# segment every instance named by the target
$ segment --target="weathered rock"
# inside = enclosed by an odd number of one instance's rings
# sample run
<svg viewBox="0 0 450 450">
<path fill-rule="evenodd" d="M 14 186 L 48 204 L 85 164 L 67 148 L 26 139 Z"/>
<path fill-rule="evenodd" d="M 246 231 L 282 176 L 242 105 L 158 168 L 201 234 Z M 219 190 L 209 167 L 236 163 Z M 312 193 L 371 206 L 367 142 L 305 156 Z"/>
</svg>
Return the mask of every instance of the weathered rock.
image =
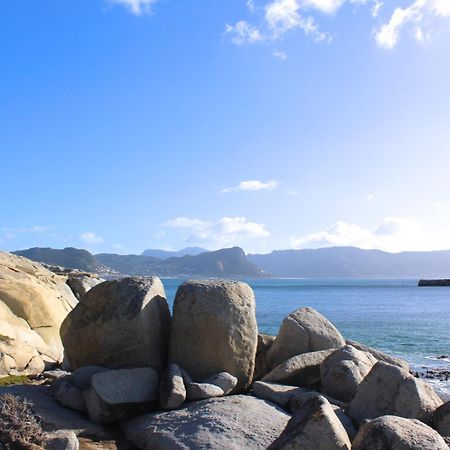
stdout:
<svg viewBox="0 0 450 450">
<path fill-rule="evenodd" d="M 257 327 L 255 313 L 255 301 L 252 289 L 245 283 L 230 281 L 219 281 L 190 281 L 183 284 L 178 288 L 173 309 L 173 320 L 170 338 L 169 360 L 178 364 L 189 373 L 195 381 L 200 381 L 219 372 L 225 371 L 236 377 L 238 381 L 237 385 L 233 392 L 240 392 L 248 388 L 252 380 L 257 344 Z"/>
<path fill-rule="evenodd" d="M 354 397 L 358 386 L 376 363 L 377 359 L 370 353 L 360 351 L 351 346 L 347 345 L 340 349 L 336 350 L 323 361 L 320 367 L 321 381 L 323 391 L 333 397 L 343 401 L 348 402 Z"/>
<path fill-rule="evenodd" d="M 91 384 L 91 379 L 95 374 L 112 370 L 103 367 L 97 366 L 83 366 L 78 369 L 71 374 L 69 380 L 68 380 L 82 392 L 89 389 Z"/>
<path fill-rule="evenodd" d="M 60 430 L 55 432 L 47 434 L 47 440 L 45 444 L 45 450 L 79 450 L 79 442 L 76 434 L 72 431 L 64 430 Z"/>
<path fill-rule="evenodd" d="M 186 390 L 181 371 L 177 364 L 169 364 L 167 369 L 162 378 L 162 381 L 160 387 L 160 404 L 163 409 L 171 410 L 180 407 L 184 402 L 186 398 Z"/>
<path fill-rule="evenodd" d="M 86 365 L 97 365 L 116 368 L 129 367 L 151 367 L 160 372 L 165 368 L 167 354 L 167 345 L 170 323 L 170 314 L 163 286 L 158 277 L 151 278 L 129 278 L 101 283 L 88 291 L 84 298 L 62 323 L 61 335 L 70 365 L 73 370 Z"/>
<path fill-rule="evenodd" d="M 348 404 L 345 403 L 326 395 L 316 391 L 310 390 L 311 391 L 300 392 L 296 393 L 290 400 L 288 409 L 292 414 L 303 407 L 303 404 L 308 400 L 313 397 L 323 397 L 327 399 L 333 407 L 344 409 L 344 410 L 348 408 Z"/>
<path fill-rule="evenodd" d="M 442 401 L 428 384 L 416 378 L 401 368 L 379 361 L 358 387 L 356 394 L 350 405 L 349 415 L 357 424 L 361 424 L 367 419 L 373 419 L 385 415 L 395 415 L 407 418 L 416 418 L 426 423 L 430 421 L 432 413 L 441 405 Z"/>
<path fill-rule="evenodd" d="M 184 408 L 170 412 L 147 414 L 121 424 L 127 437 L 131 441 L 139 448 L 156 450 L 199 449 L 225 449 L 229 450 L 256 449 L 266 449 L 271 442 L 281 433 L 290 417 L 274 405 L 251 396 L 238 395 L 206 400 L 187 404 Z"/>
<path fill-rule="evenodd" d="M 319 393 L 315 391 L 306 392 L 299 392 L 294 395 L 290 400 L 287 409 L 293 414 L 300 410 L 304 408 L 304 404 L 312 398 L 321 397 L 325 398 L 330 403 L 333 410 L 343 426 L 351 440 L 356 436 L 357 431 L 353 422 L 350 417 L 346 414 L 345 410 L 348 405 L 340 401 Z"/>
<path fill-rule="evenodd" d="M 304 353 L 313 352 L 335 348 L 340 348 L 346 344 L 342 336 L 332 323 L 314 309 L 306 307 L 298 309 L 287 316 L 283 321 L 276 339 L 267 354 L 267 358 L 269 365 L 273 368 L 292 357 Z"/>
<path fill-rule="evenodd" d="M 440 434 L 445 437 L 450 437 L 450 401 L 445 403 L 438 408 L 436 410 L 433 415 L 433 422 L 435 427 Z"/>
<path fill-rule="evenodd" d="M 275 341 L 276 337 L 263 334 L 258 334 L 258 340 L 257 351 L 255 361 L 255 367 L 253 380 L 258 381 L 262 379 L 269 371 L 270 373 L 271 368 L 267 359 L 267 353 Z"/>
<path fill-rule="evenodd" d="M 55 370 L 49 370 L 42 373 L 42 376 L 46 378 L 51 380 L 55 380 L 69 376 L 70 374 L 69 372 L 62 370 L 57 369 Z"/>
<path fill-rule="evenodd" d="M 312 386 L 320 382 L 320 366 L 324 359 L 330 355 L 333 351 L 333 349 L 324 350 L 300 354 L 285 361 L 275 368 L 265 376 L 263 377 L 262 381 L 288 384 L 296 386 Z"/>
<path fill-rule="evenodd" d="M 91 377 L 90 388 L 82 393 L 83 394 L 89 416 L 94 423 L 105 424 L 129 418 L 142 413 L 148 412 L 156 408 L 159 394 L 159 376 L 157 372 L 150 368 L 138 368 L 134 369 L 120 369 L 97 373 Z"/>
<path fill-rule="evenodd" d="M 415 419 L 409 419 L 390 415 L 386 415 L 378 418 L 367 423 L 362 426 L 354 440 L 352 448 L 354 450 L 448 450 L 448 446 L 440 435 L 434 430 L 420 421 Z"/>
<path fill-rule="evenodd" d="M 402 368 L 408 372 L 410 369 L 408 362 L 401 358 L 396 357 L 380 351 L 360 343 L 352 340 L 347 340 L 345 344 L 350 345 L 358 350 L 368 353 L 372 354 L 378 361 L 382 361 Z"/>
<path fill-rule="evenodd" d="M 322 397 L 311 398 L 305 402 L 302 409 L 298 410 L 290 420 L 282 434 L 268 448 L 268 450 L 338 450 L 351 449 L 351 444 L 348 436 L 343 426 L 337 417 L 328 401 Z"/>
<path fill-rule="evenodd" d="M 70 289 L 65 283 L 65 278 L 56 275 L 46 269 L 39 264 L 22 257 L 0 251 L 0 335 L 4 337 L 0 342 L 2 347 L 0 351 L 8 356 L 1 359 L 0 366 L 0 374 L 37 373 L 43 370 L 43 362 L 48 360 L 56 362 L 62 361 L 63 349 L 59 333 L 61 323 L 77 302 Z M 43 361 L 39 361 L 38 355 Z"/>
<path fill-rule="evenodd" d="M 81 391 L 69 381 L 66 378 L 59 383 L 57 388 L 54 394 L 55 398 L 63 405 L 80 412 L 86 412 L 87 410 Z"/>
<path fill-rule="evenodd" d="M 194 382 L 186 384 L 186 400 L 191 401 L 203 400 L 216 397 L 220 397 L 224 395 L 224 391 L 220 387 L 213 384 L 205 383 L 197 383 Z"/>
<path fill-rule="evenodd" d="M 32 408 L 35 414 L 41 419 L 42 425 L 45 431 L 69 430 L 74 431 L 77 436 L 82 436 L 96 440 L 111 439 L 111 433 L 102 426 L 91 422 L 85 415 L 62 406 L 54 397 L 53 390 L 50 386 L 42 385 L 16 385 L 12 386 L 0 387 L 0 396 L 6 393 L 12 394 L 28 400 L 33 404 Z"/>
<path fill-rule="evenodd" d="M 255 381 L 252 386 L 252 394 L 261 399 L 269 401 L 278 405 L 287 411 L 289 408 L 289 404 L 290 400 L 298 394 L 306 392 L 311 392 L 310 389 L 268 382 L 259 381 Z"/>
<path fill-rule="evenodd" d="M 237 378 L 230 374 L 226 372 L 221 372 L 203 380 L 202 383 L 206 383 L 215 385 L 221 388 L 223 392 L 223 395 L 227 395 L 234 389 L 238 382 Z"/>
<path fill-rule="evenodd" d="M 66 282 L 70 288 L 77 299 L 81 301 L 86 293 L 92 288 L 97 285 L 106 280 L 104 280 L 90 274 L 83 274 L 85 273 L 78 274 L 74 273 L 69 276 Z"/>
</svg>

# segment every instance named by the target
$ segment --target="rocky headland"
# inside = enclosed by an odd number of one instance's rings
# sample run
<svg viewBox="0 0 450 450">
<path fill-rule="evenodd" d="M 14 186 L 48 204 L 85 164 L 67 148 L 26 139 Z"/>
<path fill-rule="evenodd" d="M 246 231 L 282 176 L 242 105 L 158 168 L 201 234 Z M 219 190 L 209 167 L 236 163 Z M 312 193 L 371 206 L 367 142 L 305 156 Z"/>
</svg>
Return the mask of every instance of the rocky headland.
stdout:
<svg viewBox="0 0 450 450">
<path fill-rule="evenodd" d="M 0 420 L 5 427 L 8 411 L 25 399 L 30 403 L 29 410 L 42 430 L 41 443 L 19 448 L 11 439 L 15 434 L 0 432 L 0 448 L 67 449 L 180 449 L 419 450 L 446 450 L 450 441 L 450 402 L 445 403 L 427 382 L 413 375 L 407 362 L 356 342 L 346 340 L 331 322 L 312 308 L 300 307 L 284 318 L 277 337 L 258 334 L 254 293 L 247 284 L 235 281 L 211 280 L 188 281 L 179 286 L 171 315 L 162 282 L 156 277 L 131 277 L 105 282 L 90 273 L 69 271 L 56 267 L 45 267 L 22 257 L 0 252 L 0 374 L 5 385 L 0 388 Z M 13 383 L 24 376 L 28 384 Z"/>
</svg>

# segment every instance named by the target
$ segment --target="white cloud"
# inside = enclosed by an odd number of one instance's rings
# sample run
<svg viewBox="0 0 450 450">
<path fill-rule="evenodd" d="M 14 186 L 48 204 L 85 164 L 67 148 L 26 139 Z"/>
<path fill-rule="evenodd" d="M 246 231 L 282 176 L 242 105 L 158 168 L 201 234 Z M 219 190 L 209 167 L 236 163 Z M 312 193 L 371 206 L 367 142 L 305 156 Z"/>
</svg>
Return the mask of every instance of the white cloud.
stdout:
<svg viewBox="0 0 450 450">
<path fill-rule="evenodd" d="M 263 40 L 263 37 L 258 29 L 254 26 L 245 21 L 239 21 L 234 25 L 226 24 L 225 34 L 231 36 L 231 40 L 235 45 L 251 44 Z"/>
<path fill-rule="evenodd" d="M 303 6 L 311 8 L 316 9 L 323 12 L 327 14 L 333 14 L 344 4 L 345 0 L 303 0 Z"/>
<path fill-rule="evenodd" d="M 227 193 L 235 191 L 252 191 L 269 190 L 273 190 L 277 188 L 277 183 L 274 179 L 267 182 L 262 182 L 258 180 L 250 180 L 248 181 L 241 181 L 237 186 L 229 187 L 221 189 L 220 193 Z"/>
<path fill-rule="evenodd" d="M 122 5 L 126 7 L 130 12 L 136 15 L 148 14 L 152 12 L 152 5 L 156 3 L 159 0 L 109 0 L 110 3 Z"/>
<path fill-rule="evenodd" d="M 391 49 L 395 48 L 399 40 L 401 31 L 406 27 L 412 26 L 412 34 L 418 42 L 423 43 L 429 40 L 432 29 L 435 23 L 436 19 L 450 18 L 450 0 L 416 0 L 406 7 L 397 7 L 393 12 L 388 22 L 381 27 L 375 34 L 376 41 L 379 46 L 387 49 Z M 428 27 L 425 31 L 423 27 Z"/>
<path fill-rule="evenodd" d="M 266 0 L 265 5 L 256 9 L 254 4 L 251 0 L 246 3 L 248 11 L 260 19 L 257 27 L 245 20 L 238 21 L 235 25 L 226 25 L 225 33 L 230 35 L 232 42 L 239 45 L 264 41 L 269 42 L 281 39 L 288 31 L 300 29 L 315 41 L 331 42 L 332 38 L 331 34 L 321 29 L 316 19 L 317 13 L 335 15 L 344 5 L 365 6 L 373 18 L 379 18 L 382 10 L 387 11 L 385 3 L 381 0 Z M 391 13 L 382 25 L 376 29 L 374 35 L 377 45 L 386 49 L 394 49 L 398 43 L 402 33 L 406 30 L 411 37 L 421 44 L 427 43 L 430 39 L 439 25 L 437 21 L 450 18 L 450 0 L 405 0 L 401 2 L 398 0 Z"/>
<path fill-rule="evenodd" d="M 254 13 L 256 9 L 256 4 L 255 6 L 254 0 L 247 0 L 246 3 L 247 9 L 252 13 Z"/>
<path fill-rule="evenodd" d="M 287 60 L 287 54 L 285 52 L 281 51 L 274 51 L 272 54 L 272 55 L 275 59 L 279 59 L 279 60 L 283 61 Z"/>
<path fill-rule="evenodd" d="M 366 195 L 365 198 L 368 201 L 370 201 L 374 199 L 374 194 L 370 193 Z"/>
<path fill-rule="evenodd" d="M 389 217 L 373 229 L 369 229 L 343 221 L 339 221 L 329 229 L 291 239 L 291 246 L 295 248 L 316 248 L 332 246 L 354 246 L 366 249 L 379 249 L 392 252 L 396 252 L 408 250 L 437 250 L 445 248 L 450 249 L 450 232 L 433 230 L 429 228 L 419 219 L 412 217 Z"/>
<path fill-rule="evenodd" d="M 191 218 L 185 217 L 178 217 L 167 221 L 162 225 L 167 227 L 186 228 L 203 228 L 209 226 L 212 222 L 207 222 L 200 219 Z"/>
<path fill-rule="evenodd" d="M 83 233 L 80 236 L 80 240 L 85 243 L 90 244 L 100 244 L 104 242 L 104 239 L 100 236 L 94 232 L 90 231 Z"/>
<path fill-rule="evenodd" d="M 261 239 L 271 236 L 264 224 L 252 222 L 248 221 L 245 217 L 223 217 L 216 221 L 207 221 L 197 218 L 177 217 L 166 222 L 162 225 L 164 226 L 189 230 L 190 235 L 186 237 L 185 241 L 210 248 L 219 248 L 227 246 L 240 245 L 244 244 L 253 239 Z"/>
</svg>

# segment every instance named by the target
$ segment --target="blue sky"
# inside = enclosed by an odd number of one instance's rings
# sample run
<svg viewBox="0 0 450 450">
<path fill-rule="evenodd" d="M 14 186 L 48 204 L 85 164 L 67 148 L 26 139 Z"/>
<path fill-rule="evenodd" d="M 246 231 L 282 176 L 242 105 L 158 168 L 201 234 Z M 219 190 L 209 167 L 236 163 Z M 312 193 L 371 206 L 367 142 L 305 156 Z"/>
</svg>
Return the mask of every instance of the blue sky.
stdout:
<svg viewBox="0 0 450 450">
<path fill-rule="evenodd" d="M 96 252 L 139 253 L 146 248 L 176 249 L 197 244 L 209 249 L 239 245 L 249 252 L 265 252 L 275 249 L 350 245 L 394 251 L 450 248 L 450 0 L 398 0 L 383 3 L 372 0 L 157 0 L 38 0 L 2 0 L 0 7 L 0 136 L 1 168 L 0 249 L 13 250 L 34 246 L 81 247 Z"/>
</svg>

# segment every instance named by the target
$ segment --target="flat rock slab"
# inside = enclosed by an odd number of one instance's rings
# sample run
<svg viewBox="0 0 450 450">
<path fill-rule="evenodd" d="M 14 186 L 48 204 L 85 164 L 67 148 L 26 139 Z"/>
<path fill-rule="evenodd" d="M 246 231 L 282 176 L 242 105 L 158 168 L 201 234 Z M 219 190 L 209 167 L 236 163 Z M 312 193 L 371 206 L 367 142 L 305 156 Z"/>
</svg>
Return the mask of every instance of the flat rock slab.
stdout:
<svg viewBox="0 0 450 450">
<path fill-rule="evenodd" d="M 122 423 L 122 427 L 128 439 L 141 449 L 163 450 L 192 449 L 224 449 L 231 450 L 254 449 L 266 449 L 281 433 L 289 420 L 290 416 L 273 404 L 250 396 L 238 395 L 205 400 L 186 404 L 185 408 L 175 411 L 147 414 Z"/>
<path fill-rule="evenodd" d="M 296 386 L 301 386 L 310 387 L 320 382 L 320 365 L 334 350 L 331 349 L 305 353 L 297 355 L 283 362 L 262 378 L 262 382 L 271 382 L 283 384 L 288 384 Z"/>
<path fill-rule="evenodd" d="M 33 404 L 33 410 L 42 421 L 42 425 L 46 431 L 67 430 L 74 431 L 77 435 L 97 440 L 107 439 L 111 439 L 111 434 L 102 426 L 94 424 L 85 416 L 77 412 L 62 406 L 53 396 L 53 391 L 50 386 L 38 385 L 15 385 L 0 388 L 0 395 L 8 393 L 27 399 Z"/>
<path fill-rule="evenodd" d="M 300 393 L 311 392 L 310 389 L 268 382 L 257 381 L 253 383 L 252 390 L 252 394 L 257 397 L 261 399 L 269 401 L 278 405 L 285 409 L 289 409 L 289 404 L 290 400 Z"/>
</svg>

